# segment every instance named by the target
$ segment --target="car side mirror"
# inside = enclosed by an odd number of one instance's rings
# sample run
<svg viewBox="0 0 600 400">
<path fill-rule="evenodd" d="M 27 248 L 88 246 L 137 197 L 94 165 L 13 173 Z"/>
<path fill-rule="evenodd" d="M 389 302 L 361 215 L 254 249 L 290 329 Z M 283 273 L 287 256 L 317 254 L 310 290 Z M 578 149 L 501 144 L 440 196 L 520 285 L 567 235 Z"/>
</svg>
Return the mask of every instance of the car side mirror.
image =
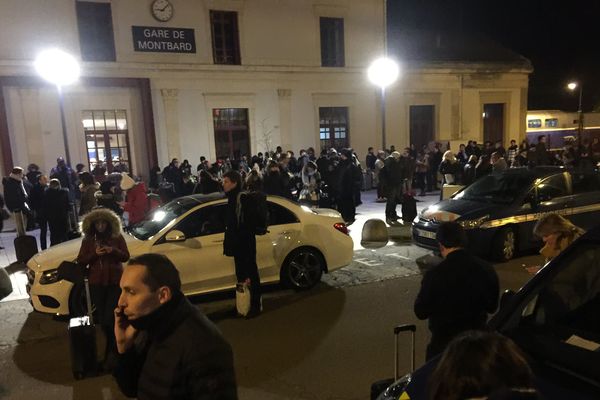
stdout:
<svg viewBox="0 0 600 400">
<path fill-rule="evenodd" d="M 165 238 L 166 242 L 179 242 L 187 240 L 184 233 L 178 230 L 170 230 L 172 231 L 168 232 Z"/>
<path fill-rule="evenodd" d="M 500 309 L 504 308 L 514 297 L 515 296 L 515 292 L 511 290 L 505 290 L 500 297 L 499 308 Z"/>
</svg>

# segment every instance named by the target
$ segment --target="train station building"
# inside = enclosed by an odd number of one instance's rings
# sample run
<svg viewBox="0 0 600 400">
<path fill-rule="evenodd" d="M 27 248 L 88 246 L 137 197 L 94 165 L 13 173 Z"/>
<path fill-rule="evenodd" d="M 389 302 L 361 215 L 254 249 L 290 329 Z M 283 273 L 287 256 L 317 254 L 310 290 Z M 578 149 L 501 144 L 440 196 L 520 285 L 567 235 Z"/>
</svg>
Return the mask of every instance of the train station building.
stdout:
<svg viewBox="0 0 600 400">
<path fill-rule="evenodd" d="M 195 166 L 201 157 L 236 156 L 274 149 L 278 145 L 290 150 L 353 147 L 363 160 L 368 146 L 382 147 L 382 102 L 380 90 L 367 79 L 367 67 L 384 53 L 385 9 L 383 0 L 143 0 L 137 1 L 5 0 L 0 18 L 0 166 L 5 176 L 13 165 L 35 163 L 47 172 L 68 149 L 71 166 L 82 162 L 89 170 L 99 161 L 126 163 L 132 173 L 147 178 L 151 166 L 164 167 L 172 158 L 187 159 Z M 525 137 L 528 77 L 532 70 L 529 60 L 486 40 L 441 33 L 405 32 L 387 38 L 389 54 L 400 63 L 400 78 L 386 89 L 385 108 L 386 145 L 400 147 L 432 141 L 449 142 L 453 149 L 470 140 L 518 140 Z M 81 77 L 74 84 L 62 87 L 64 126 L 61 117 L 57 88 L 41 79 L 33 65 L 37 55 L 47 48 L 58 48 L 73 55 L 81 64 Z"/>
</svg>

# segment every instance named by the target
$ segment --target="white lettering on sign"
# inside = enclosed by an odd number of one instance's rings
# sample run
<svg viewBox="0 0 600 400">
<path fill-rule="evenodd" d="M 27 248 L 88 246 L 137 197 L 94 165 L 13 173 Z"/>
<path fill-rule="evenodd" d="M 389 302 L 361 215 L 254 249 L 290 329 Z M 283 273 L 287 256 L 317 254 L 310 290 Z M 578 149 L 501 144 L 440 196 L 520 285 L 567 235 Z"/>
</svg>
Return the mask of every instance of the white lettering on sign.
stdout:
<svg viewBox="0 0 600 400">
<path fill-rule="evenodd" d="M 173 30 L 173 38 L 176 39 L 185 39 L 185 31 L 179 31 L 175 30 L 174 32 Z"/>
<path fill-rule="evenodd" d="M 362 264 L 370 267 L 379 266 L 383 265 L 383 263 L 375 260 L 371 260 L 364 258 L 360 258 L 358 259 L 354 259 L 354 261 L 360 264 Z"/>
<path fill-rule="evenodd" d="M 188 51 L 192 51 L 192 44 L 188 43 L 179 43 L 160 41 L 144 41 L 138 40 L 137 44 L 139 49 L 146 50 L 160 50 L 179 51 L 184 50 Z"/>
<path fill-rule="evenodd" d="M 171 32 L 167 30 L 157 29 L 150 29 L 146 28 L 143 32 L 145 37 L 148 38 L 160 38 L 169 39 L 171 38 L 170 33 Z"/>
</svg>

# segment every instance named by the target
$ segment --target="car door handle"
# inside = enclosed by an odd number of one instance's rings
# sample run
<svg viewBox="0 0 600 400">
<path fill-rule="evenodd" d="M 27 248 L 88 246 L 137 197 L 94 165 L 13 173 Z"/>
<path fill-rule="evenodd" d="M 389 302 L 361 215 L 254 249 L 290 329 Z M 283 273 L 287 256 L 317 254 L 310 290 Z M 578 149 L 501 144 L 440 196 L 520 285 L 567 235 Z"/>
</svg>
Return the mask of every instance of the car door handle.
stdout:
<svg viewBox="0 0 600 400">
<path fill-rule="evenodd" d="M 224 241 L 224 239 L 219 239 L 221 240 L 214 240 L 211 242 L 216 243 L 223 243 Z"/>
<path fill-rule="evenodd" d="M 293 232 L 291 231 L 284 231 L 280 232 L 280 235 L 289 235 Z"/>
</svg>

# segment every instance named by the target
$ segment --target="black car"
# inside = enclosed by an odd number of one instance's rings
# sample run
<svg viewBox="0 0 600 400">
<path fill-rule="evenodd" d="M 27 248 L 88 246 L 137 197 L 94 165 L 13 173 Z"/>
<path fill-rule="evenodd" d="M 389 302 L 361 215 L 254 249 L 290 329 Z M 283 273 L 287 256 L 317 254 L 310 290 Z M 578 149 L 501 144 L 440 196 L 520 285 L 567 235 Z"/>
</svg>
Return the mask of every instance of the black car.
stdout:
<svg viewBox="0 0 600 400">
<path fill-rule="evenodd" d="M 575 399 L 588 400 L 600 398 L 600 225 L 585 234 L 543 268 L 517 293 L 505 292 L 501 300 L 500 311 L 489 321 L 489 327 L 510 338 L 523 350 L 534 373 L 536 388 L 544 399 Z M 439 356 L 417 370 L 413 374 L 405 376 L 387 389 L 378 399 L 383 400 L 409 399 L 413 400 L 428 399 L 429 379 L 439 360 Z"/>
<path fill-rule="evenodd" d="M 570 171 L 560 167 L 538 167 L 533 169 L 523 168 L 512 168 L 503 172 L 485 176 L 453 195 L 450 199 L 439 202 L 423 210 L 413 223 L 412 228 L 413 240 L 421 247 L 437 250 L 435 234 L 440 223 L 446 221 L 458 221 L 467 231 L 471 251 L 478 255 L 504 261 L 512 259 L 516 252 L 539 247 L 540 241 L 533 234 L 533 228 L 540 217 L 546 213 L 554 212 L 562 215 L 583 229 L 588 229 L 600 221 L 600 175 L 597 171 L 581 172 Z"/>
</svg>

